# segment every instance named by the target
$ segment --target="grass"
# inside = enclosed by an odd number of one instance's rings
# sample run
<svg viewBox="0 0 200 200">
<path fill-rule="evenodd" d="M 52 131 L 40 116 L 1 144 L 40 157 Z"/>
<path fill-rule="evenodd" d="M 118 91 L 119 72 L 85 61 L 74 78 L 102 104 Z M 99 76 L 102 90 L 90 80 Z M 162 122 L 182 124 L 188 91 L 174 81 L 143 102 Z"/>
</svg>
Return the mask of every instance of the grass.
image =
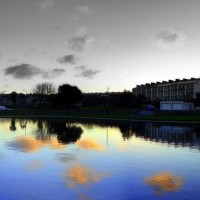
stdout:
<svg viewBox="0 0 200 200">
<path fill-rule="evenodd" d="M 126 109 L 112 109 L 111 108 L 110 113 L 106 114 L 105 109 L 87 108 L 80 108 L 71 110 L 55 109 L 19 109 L 7 111 L 0 111 L 0 117 L 32 117 L 56 117 L 77 118 L 92 118 L 99 119 L 104 118 L 104 119 L 125 120 L 139 120 L 144 121 L 142 120 L 149 121 L 174 121 L 181 122 L 179 121 L 190 122 L 199 122 L 200 124 L 200 114 L 191 114 L 193 113 L 187 114 L 175 114 L 165 115 L 167 114 L 159 115 L 148 115 L 148 116 L 133 114 L 136 113 L 132 110 Z"/>
</svg>

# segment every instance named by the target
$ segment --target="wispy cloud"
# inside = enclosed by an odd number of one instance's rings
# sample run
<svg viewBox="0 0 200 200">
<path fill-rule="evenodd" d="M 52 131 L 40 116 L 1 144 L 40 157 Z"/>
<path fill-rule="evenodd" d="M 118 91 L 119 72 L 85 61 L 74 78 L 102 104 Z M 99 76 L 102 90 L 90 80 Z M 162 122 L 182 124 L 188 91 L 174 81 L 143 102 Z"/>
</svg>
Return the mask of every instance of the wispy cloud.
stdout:
<svg viewBox="0 0 200 200">
<path fill-rule="evenodd" d="M 18 79 L 29 79 L 42 73 L 42 70 L 39 68 L 29 64 L 19 64 L 21 65 L 17 65 L 9 67 L 4 70 L 6 76 L 7 75 L 11 75 L 13 78 Z"/>
<path fill-rule="evenodd" d="M 35 44 L 33 45 L 26 51 L 25 55 L 28 57 L 32 55 L 36 55 L 41 57 L 46 55 L 47 53 L 48 52 L 44 50 L 39 47 L 39 46 Z"/>
<path fill-rule="evenodd" d="M 75 35 L 70 38 L 66 44 L 73 50 L 78 51 L 76 52 L 81 52 L 85 51 L 93 42 L 94 40 L 94 38 L 88 35 L 87 30 L 85 27 L 81 27 L 76 31 Z"/>
<path fill-rule="evenodd" d="M 37 2 L 39 6 L 40 7 L 45 9 L 46 8 L 50 8 L 55 4 L 55 0 L 38 0 Z"/>
<path fill-rule="evenodd" d="M 49 28 L 51 29 L 49 30 L 56 31 L 60 30 L 60 27 L 56 25 L 54 26 L 50 26 Z"/>
<path fill-rule="evenodd" d="M 86 6 L 79 6 L 74 9 L 74 13 L 71 17 L 72 19 L 77 20 L 83 17 L 83 16 L 92 14 L 95 12 L 90 8 L 92 7 Z"/>
<path fill-rule="evenodd" d="M 98 70 L 89 69 L 85 66 L 82 65 L 77 67 L 74 69 L 78 71 L 78 73 L 74 76 L 79 77 L 81 77 L 89 79 L 92 79 L 99 73 L 101 72 Z"/>
<path fill-rule="evenodd" d="M 44 79 L 50 79 L 59 77 L 59 76 L 65 72 L 65 70 L 63 69 L 56 68 L 54 69 L 49 71 L 43 72 L 42 76 L 43 76 Z"/>
<path fill-rule="evenodd" d="M 14 63 L 18 62 L 18 59 L 14 58 L 10 58 L 8 61 L 12 63 Z"/>
<path fill-rule="evenodd" d="M 187 35 L 182 32 L 175 30 L 162 30 L 155 36 L 153 40 L 153 44 L 163 49 L 175 49 L 183 46 L 187 43 L 188 39 Z"/>
<path fill-rule="evenodd" d="M 94 40 L 93 38 L 86 34 L 79 34 L 81 35 L 76 35 L 70 38 L 70 40 L 68 42 L 70 48 L 74 50 L 79 52 L 83 52 L 85 49 L 89 47 Z"/>
<path fill-rule="evenodd" d="M 77 59 L 75 55 L 69 54 L 70 55 L 66 55 L 61 57 L 57 59 L 57 63 L 58 62 L 62 64 L 67 64 L 65 63 L 72 64 L 76 64 L 76 61 Z"/>
</svg>

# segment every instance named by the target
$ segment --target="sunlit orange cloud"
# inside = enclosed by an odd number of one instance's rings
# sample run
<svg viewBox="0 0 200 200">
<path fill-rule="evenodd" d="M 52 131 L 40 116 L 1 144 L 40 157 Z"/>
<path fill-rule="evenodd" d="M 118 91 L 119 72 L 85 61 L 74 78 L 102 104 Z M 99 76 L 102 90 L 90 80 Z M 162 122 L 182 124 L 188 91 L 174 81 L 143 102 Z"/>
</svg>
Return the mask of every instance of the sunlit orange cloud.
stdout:
<svg viewBox="0 0 200 200">
<path fill-rule="evenodd" d="M 26 168 L 27 169 L 31 171 L 43 169 L 44 167 L 44 163 L 42 161 L 38 160 L 33 160 L 29 163 L 28 164 Z"/>
<path fill-rule="evenodd" d="M 89 150 L 103 151 L 106 150 L 106 147 L 101 144 L 95 140 L 93 139 L 83 139 L 81 140 L 80 140 L 76 143 L 79 147 Z"/>
<path fill-rule="evenodd" d="M 59 149 L 65 146 L 62 145 L 57 142 L 56 143 L 56 139 L 51 139 L 47 141 L 43 142 L 45 141 L 38 140 L 33 137 L 29 136 L 22 136 L 13 141 L 8 144 L 11 147 L 17 150 L 25 152 L 34 152 L 38 150 L 47 145 L 54 148 Z"/>
<path fill-rule="evenodd" d="M 79 185 L 83 185 L 93 183 L 99 182 L 108 175 L 101 173 L 99 173 L 87 167 L 79 165 L 74 165 L 68 170 L 66 175 L 65 177 L 68 185 L 73 188 Z"/>
<path fill-rule="evenodd" d="M 164 193 L 165 192 L 175 192 L 179 190 L 182 187 L 183 183 L 183 178 L 180 176 L 174 176 L 172 172 L 162 172 L 146 178 L 145 182 L 155 191 L 155 194 L 159 195 Z"/>
</svg>

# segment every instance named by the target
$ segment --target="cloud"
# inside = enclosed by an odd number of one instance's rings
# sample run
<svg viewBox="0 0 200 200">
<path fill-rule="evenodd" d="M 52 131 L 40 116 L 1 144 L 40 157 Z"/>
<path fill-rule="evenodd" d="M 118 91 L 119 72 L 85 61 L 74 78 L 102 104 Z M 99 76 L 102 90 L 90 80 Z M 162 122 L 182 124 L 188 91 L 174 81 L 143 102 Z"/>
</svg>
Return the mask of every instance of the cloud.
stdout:
<svg viewBox="0 0 200 200">
<path fill-rule="evenodd" d="M 49 28 L 51 29 L 49 30 L 56 31 L 60 30 L 60 27 L 56 25 L 54 26 L 50 26 Z"/>
<path fill-rule="evenodd" d="M 29 79 L 42 73 L 41 69 L 32 65 L 28 64 L 19 64 L 21 65 L 17 65 L 9 67 L 4 70 L 5 71 L 5 75 L 10 75 L 14 78 L 17 79 Z"/>
<path fill-rule="evenodd" d="M 155 45 L 163 49 L 175 49 L 183 46 L 187 43 L 188 37 L 183 33 L 179 31 L 175 30 L 161 30 L 163 31 L 159 32 L 153 40 L 154 45 Z"/>
<path fill-rule="evenodd" d="M 77 60 L 75 56 L 71 54 L 70 55 L 66 55 L 57 59 L 57 63 L 58 62 L 62 64 L 68 63 L 71 64 L 76 64 L 76 60 Z"/>
<path fill-rule="evenodd" d="M 56 68 L 54 69 L 49 71 L 43 72 L 42 76 L 43 76 L 44 79 L 49 79 L 58 77 L 66 71 L 63 69 Z"/>
<path fill-rule="evenodd" d="M 92 7 L 86 6 L 79 6 L 74 9 L 75 11 L 73 15 L 71 17 L 72 19 L 77 20 L 86 15 L 89 15 L 94 13 L 94 11 L 90 8 Z"/>
<path fill-rule="evenodd" d="M 71 49 L 76 51 L 81 52 L 85 50 L 85 49 L 89 47 L 94 40 L 94 38 L 90 37 L 88 34 L 84 33 L 79 33 L 69 39 L 68 44 Z"/>
<path fill-rule="evenodd" d="M 81 65 L 83 66 L 79 66 L 74 69 L 80 72 L 77 74 L 76 73 L 76 77 L 83 77 L 89 79 L 93 79 L 96 74 L 100 73 L 100 71 L 99 70 L 87 69 L 85 66 Z"/>
<path fill-rule="evenodd" d="M 55 0 L 38 0 L 38 3 L 39 7 L 44 8 L 42 9 L 50 8 L 55 4 Z"/>
<path fill-rule="evenodd" d="M 12 58 L 11 59 L 10 57 L 9 62 L 15 63 L 18 62 L 18 59 Z"/>
</svg>

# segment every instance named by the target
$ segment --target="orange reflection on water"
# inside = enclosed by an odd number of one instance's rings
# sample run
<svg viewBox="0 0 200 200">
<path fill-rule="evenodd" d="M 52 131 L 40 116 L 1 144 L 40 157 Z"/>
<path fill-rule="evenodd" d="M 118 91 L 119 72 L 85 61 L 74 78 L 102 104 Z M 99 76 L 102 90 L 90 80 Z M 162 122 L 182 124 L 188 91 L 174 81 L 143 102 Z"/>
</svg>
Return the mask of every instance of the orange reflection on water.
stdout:
<svg viewBox="0 0 200 200">
<path fill-rule="evenodd" d="M 175 192 L 179 190 L 182 187 L 183 183 L 183 178 L 180 176 L 176 176 L 171 172 L 162 172 L 146 178 L 145 182 L 155 191 L 155 194 L 159 195 L 165 192 Z"/>
<path fill-rule="evenodd" d="M 104 146 L 97 141 L 93 139 L 83 139 L 81 140 L 76 143 L 79 147 L 89 150 L 103 151 L 106 150 L 105 146 Z"/>
<path fill-rule="evenodd" d="M 100 173 L 97 172 L 87 167 L 79 165 L 74 165 L 67 171 L 67 175 L 66 178 L 67 182 L 70 187 L 75 187 L 79 185 L 83 185 L 87 184 L 94 183 L 101 181 L 105 176 L 106 178 L 106 174 Z"/>
<path fill-rule="evenodd" d="M 56 149 L 60 149 L 64 148 L 64 146 L 61 142 L 60 144 L 56 138 L 51 138 L 48 142 L 48 143 L 52 148 Z"/>
<path fill-rule="evenodd" d="M 44 141 L 38 140 L 33 137 L 29 136 L 22 136 L 9 143 L 8 145 L 14 149 L 17 150 L 24 152 L 34 152 L 42 148 L 47 145 L 55 149 L 60 149 L 64 147 L 65 146 L 58 142 L 56 138 L 53 138 L 49 140 Z"/>
<path fill-rule="evenodd" d="M 25 152 L 33 152 L 39 149 L 43 146 L 43 143 L 40 141 L 35 139 L 35 138 L 28 136 L 23 136 L 16 139 L 16 140 L 10 143 L 12 147 L 18 150 Z"/>
</svg>

